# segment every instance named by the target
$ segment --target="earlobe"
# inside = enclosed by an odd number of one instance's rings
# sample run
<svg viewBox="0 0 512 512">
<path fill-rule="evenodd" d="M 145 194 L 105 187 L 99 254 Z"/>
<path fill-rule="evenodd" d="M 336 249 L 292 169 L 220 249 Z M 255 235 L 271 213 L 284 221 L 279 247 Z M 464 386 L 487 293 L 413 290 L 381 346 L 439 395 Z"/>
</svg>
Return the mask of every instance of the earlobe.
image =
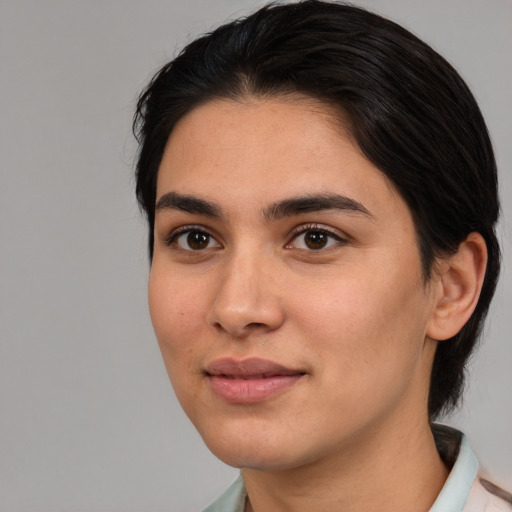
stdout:
<svg viewBox="0 0 512 512">
<path fill-rule="evenodd" d="M 457 252 L 448 258 L 441 261 L 439 265 L 439 280 L 435 283 L 436 293 L 434 307 L 426 335 L 435 340 L 445 340 L 455 336 L 469 319 L 477 304 L 484 279 L 487 262 L 487 249 L 485 241 L 479 233 L 473 232 L 460 244 Z"/>
</svg>

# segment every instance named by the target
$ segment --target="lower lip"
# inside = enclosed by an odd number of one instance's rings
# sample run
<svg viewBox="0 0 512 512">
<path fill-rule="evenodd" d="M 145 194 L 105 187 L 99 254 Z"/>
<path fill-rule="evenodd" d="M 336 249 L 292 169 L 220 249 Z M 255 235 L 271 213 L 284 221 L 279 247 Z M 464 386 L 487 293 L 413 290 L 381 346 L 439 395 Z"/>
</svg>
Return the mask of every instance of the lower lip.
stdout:
<svg viewBox="0 0 512 512">
<path fill-rule="evenodd" d="M 221 376 L 209 376 L 209 380 L 213 391 L 226 401 L 230 403 L 247 404 L 261 402 L 266 400 L 296 384 L 303 376 L 303 374 L 295 374 L 297 375 L 275 376 L 266 378 L 240 379 L 228 378 Z"/>
</svg>

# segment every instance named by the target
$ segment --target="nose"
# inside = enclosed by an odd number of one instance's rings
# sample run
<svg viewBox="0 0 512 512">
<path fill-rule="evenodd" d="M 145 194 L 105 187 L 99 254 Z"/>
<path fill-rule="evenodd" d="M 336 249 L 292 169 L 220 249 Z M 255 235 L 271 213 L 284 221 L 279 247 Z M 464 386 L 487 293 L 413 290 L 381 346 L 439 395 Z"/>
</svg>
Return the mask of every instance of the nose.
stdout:
<svg viewBox="0 0 512 512">
<path fill-rule="evenodd" d="M 208 321 L 215 329 L 226 333 L 235 338 L 244 338 L 254 333 L 264 333 L 278 329 L 284 321 L 284 313 L 280 290 L 282 284 L 279 280 L 279 273 L 263 255 L 251 254 L 234 254 L 220 272 L 217 283 L 216 292 L 208 317 Z"/>
</svg>

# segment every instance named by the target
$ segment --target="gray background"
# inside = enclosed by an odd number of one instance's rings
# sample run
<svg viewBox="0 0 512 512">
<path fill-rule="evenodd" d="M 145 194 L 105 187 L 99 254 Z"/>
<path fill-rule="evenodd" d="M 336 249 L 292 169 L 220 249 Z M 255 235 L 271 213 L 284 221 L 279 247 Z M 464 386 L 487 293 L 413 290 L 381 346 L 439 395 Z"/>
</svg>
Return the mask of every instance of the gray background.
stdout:
<svg viewBox="0 0 512 512">
<path fill-rule="evenodd" d="M 0 511 L 199 511 L 237 474 L 210 455 L 179 408 L 171 390 L 150 325 L 146 302 L 147 267 L 144 225 L 134 201 L 131 165 L 136 148 L 129 129 L 136 95 L 154 71 L 195 35 L 263 3 L 255 0 L 96 0 L 0 0 L 0 80 L 1 260 L 0 447 Z M 511 135 L 512 101 L 512 2 L 508 0 L 372 0 L 354 2 L 372 8 L 406 25 L 445 55 L 469 82 L 487 119 L 500 164 L 503 205 L 501 228 L 505 267 L 486 333 L 486 341 L 472 367 L 471 383 L 464 408 L 449 421 L 467 432 L 482 462 L 501 484 L 512 490 L 512 384 L 510 336 L 512 301 L 512 139 Z"/>
</svg>

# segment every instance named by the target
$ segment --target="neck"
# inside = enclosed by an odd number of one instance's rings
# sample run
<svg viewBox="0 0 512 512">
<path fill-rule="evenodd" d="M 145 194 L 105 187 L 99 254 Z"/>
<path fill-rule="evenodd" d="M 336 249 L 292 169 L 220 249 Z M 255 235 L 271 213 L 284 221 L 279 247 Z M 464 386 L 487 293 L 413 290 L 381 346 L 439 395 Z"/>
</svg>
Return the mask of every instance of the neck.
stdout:
<svg viewBox="0 0 512 512">
<path fill-rule="evenodd" d="M 362 512 L 378 510 L 382 512 L 395 512 L 399 510 L 408 510 L 416 512 L 428 512 L 449 475 L 437 451 L 427 418 L 412 422 L 410 417 L 405 421 L 401 420 L 376 431 L 361 433 L 347 446 L 319 461 L 289 470 L 272 472 L 244 469 L 242 473 L 248 494 L 246 512 L 258 512 L 270 510 L 278 510 L 284 512 L 298 512 L 314 510 L 318 512 Z"/>
</svg>

